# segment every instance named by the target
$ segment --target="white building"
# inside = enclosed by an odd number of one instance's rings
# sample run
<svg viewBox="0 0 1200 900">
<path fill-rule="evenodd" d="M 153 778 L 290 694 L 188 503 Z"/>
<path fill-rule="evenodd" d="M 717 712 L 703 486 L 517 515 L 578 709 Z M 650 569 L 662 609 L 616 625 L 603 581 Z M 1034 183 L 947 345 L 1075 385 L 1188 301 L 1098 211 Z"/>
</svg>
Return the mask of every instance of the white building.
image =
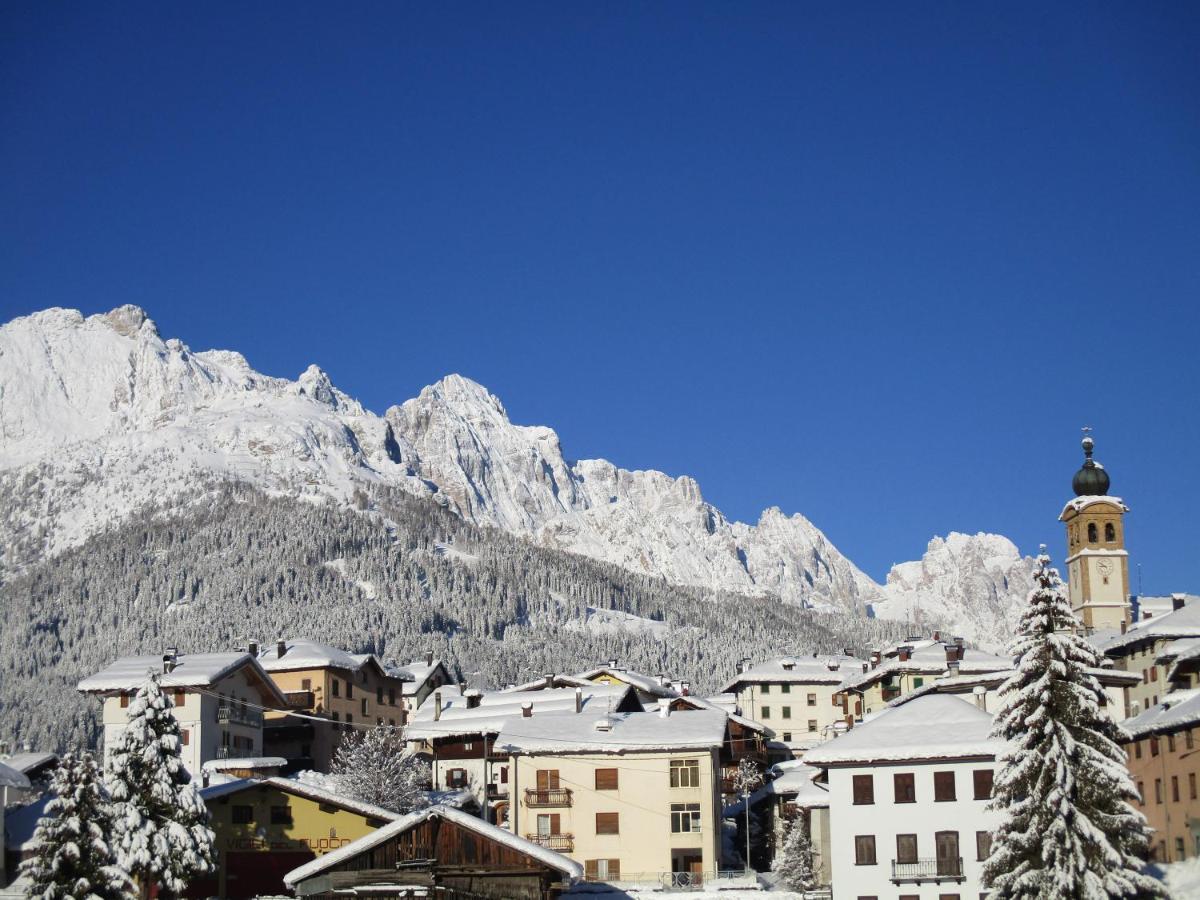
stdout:
<svg viewBox="0 0 1200 900">
<path fill-rule="evenodd" d="M 201 777 L 204 762 L 217 759 L 261 757 L 263 750 L 263 707 L 282 709 L 287 701 L 268 674 L 248 652 L 179 654 L 170 649 L 164 656 L 123 657 L 78 684 L 77 690 L 101 697 L 105 760 L 126 726 L 130 701 L 152 672 L 158 672 L 161 689 L 171 701 L 181 729 L 181 755 L 184 766 L 196 779 Z"/>
<path fill-rule="evenodd" d="M 991 796 L 995 759 L 1003 744 L 988 738 L 993 716 L 955 695 L 933 693 L 884 711 L 807 754 L 804 762 L 823 769 L 829 792 L 833 890 L 837 898 L 901 898 L 905 900 L 974 900 L 985 893 L 981 880 L 983 861 L 990 852 L 991 834 L 999 824 L 999 814 L 985 809 Z"/>
</svg>

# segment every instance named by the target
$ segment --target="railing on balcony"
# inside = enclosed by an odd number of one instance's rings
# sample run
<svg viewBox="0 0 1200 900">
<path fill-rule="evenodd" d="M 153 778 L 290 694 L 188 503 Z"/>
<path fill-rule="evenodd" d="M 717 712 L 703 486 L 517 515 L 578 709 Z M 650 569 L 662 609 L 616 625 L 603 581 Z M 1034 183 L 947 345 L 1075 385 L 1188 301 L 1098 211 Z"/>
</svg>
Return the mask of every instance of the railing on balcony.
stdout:
<svg viewBox="0 0 1200 900">
<path fill-rule="evenodd" d="M 217 708 L 217 723 L 228 724 L 226 723 L 239 724 L 261 728 L 263 723 L 262 713 L 258 711 L 237 706 L 223 705 Z"/>
<path fill-rule="evenodd" d="M 557 833 L 555 834 L 525 834 L 528 840 L 548 849 L 560 852 L 572 852 L 574 848 L 573 834 Z"/>
<path fill-rule="evenodd" d="M 572 791 L 568 789 L 540 790 L 531 789 L 525 789 L 525 803 L 527 807 L 570 807 L 572 803 Z"/>
<path fill-rule="evenodd" d="M 301 690 L 297 691 L 290 691 L 284 692 L 284 696 L 287 702 L 288 707 L 307 709 L 314 707 L 315 703 L 315 696 L 313 691 L 309 690 Z"/>
<path fill-rule="evenodd" d="M 960 881 L 964 880 L 962 860 L 959 856 L 955 858 L 929 858 L 910 861 L 892 861 L 892 880 L 897 883 L 904 882 L 921 882 Z"/>
</svg>

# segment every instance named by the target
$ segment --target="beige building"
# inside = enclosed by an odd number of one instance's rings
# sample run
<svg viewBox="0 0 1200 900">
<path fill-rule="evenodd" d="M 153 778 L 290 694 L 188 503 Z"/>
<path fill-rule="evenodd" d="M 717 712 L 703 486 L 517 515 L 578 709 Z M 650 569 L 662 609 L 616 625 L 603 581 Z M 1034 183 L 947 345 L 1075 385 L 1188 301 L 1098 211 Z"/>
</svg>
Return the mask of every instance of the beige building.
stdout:
<svg viewBox="0 0 1200 900">
<path fill-rule="evenodd" d="M 861 672 L 863 661 L 847 654 L 815 655 L 809 656 L 791 656 L 768 660 L 751 666 L 738 665 L 738 671 L 722 690 L 733 694 L 742 715 L 765 726 L 770 740 L 791 754 L 800 754 L 831 736 L 834 723 L 842 718 L 840 706 L 834 699 L 846 677 Z"/>
<path fill-rule="evenodd" d="M 200 778 L 206 761 L 222 759 L 252 759 L 264 756 L 262 708 L 279 708 L 286 702 L 276 685 L 249 653 L 206 653 L 179 655 L 172 649 L 162 656 L 124 657 L 79 683 L 78 690 L 102 698 L 105 760 L 127 724 L 130 701 L 151 672 L 158 672 L 162 691 L 171 699 L 181 730 L 181 758 L 192 777 Z"/>
<path fill-rule="evenodd" d="M 1123 516 L 1128 510 L 1120 498 L 1109 496 L 1110 480 L 1106 471 L 1092 457 L 1095 442 L 1088 436 L 1083 439 L 1085 462 L 1072 481 L 1076 496 L 1065 505 L 1059 518 L 1065 524 L 1068 549 L 1068 589 L 1073 611 L 1087 630 L 1118 630 L 1128 627 L 1131 621 L 1128 558 L 1124 545 Z"/>
<path fill-rule="evenodd" d="M 666 700 L 658 711 L 637 713 L 536 715 L 510 720 L 497 738 L 497 747 L 510 755 L 511 825 L 513 832 L 582 863 L 587 879 L 617 883 L 698 884 L 715 875 L 720 865 L 720 756 L 727 739 L 727 716 L 718 710 L 671 711 Z"/>
<path fill-rule="evenodd" d="M 1168 675 L 1181 647 L 1200 636 L 1200 604 L 1186 604 L 1179 597 L 1177 608 L 1168 613 L 1139 621 L 1119 632 L 1093 635 L 1092 639 L 1117 668 L 1139 677 L 1128 689 L 1128 710 L 1130 715 L 1135 716 L 1159 704 L 1172 690 Z"/>
</svg>

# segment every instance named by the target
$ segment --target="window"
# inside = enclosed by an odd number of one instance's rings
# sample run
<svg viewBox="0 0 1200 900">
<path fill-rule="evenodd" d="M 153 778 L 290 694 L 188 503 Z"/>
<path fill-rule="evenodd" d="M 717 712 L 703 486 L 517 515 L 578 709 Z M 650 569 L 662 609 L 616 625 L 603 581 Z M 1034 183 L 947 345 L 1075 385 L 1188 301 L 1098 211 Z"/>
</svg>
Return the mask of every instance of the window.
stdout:
<svg viewBox="0 0 1200 900">
<path fill-rule="evenodd" d="M 814 693 L 808 693 L 806 700 L 807 706 L 811 707 L 815 707 L 817 704 L 817 695 Z"/>
<path fill-rule="evenodd" d="M 615 835 L 620 833 L 619 828 L 619 813 L 612 812 L 608 813 L 595 813 L 595 833 L 598 835 Z"/>
<path fill-rule="evenodd" d="M 955 775 L 953 771 L 934 772 L 934 784 L 935 802 L 947 802 L 956 800 L 955 779 Z"/>
<path fill-rule="evenodd" d="M 915 790 L 915 776 L 911 773 L 898 773 L 894 775 L 894 781 L 895 803 L 912 803 L 916 802 Z"/>
<path fill-rule="evenodd" d="M 695 788 L 700 786 L 699 771 L 699 759 L 687 759 L 683 760 L 670 760 L 670 787 L 675 788 Z"/>
<path fill-rule="evenodd" d="M 783 732 L 782 740 L 786 743 L 792 742 L 792 732 Z"/>
<path fill-rule="evenodd" d="M 1189 795 L 1190 799 L 1195 800 L 1197 799 L 1197 782 L 1195 773 L 1188 773 Z"/>
<path fill-rule="evenodd" d="M 1105 542 L 1116 542 L 1116 531 L 1114 525 L 1111 523 L 1105 523 Z"/>
<path fill-rule="evenodd" d="M 917 676 L 913 678 L 913 685 L 914 689 L 922 687 L 924 681 L 923 677 Z"/>
<path fill-rule="evenodd" d="M 275 825 L 293 825 L 292 813 L 289 806 L 272 806 L 270 809 L 270 824 Z"/>
<path fill-rule="evenodd" d="M 395 688 L 388 688 L 388 705 L 395 706 L 396 702 L 395 695 Z"/>
<path fill-rule="evenodd" d="M 855 865 L 876 865 L 876 852 L 875 839 L 874 835 L 860 835 L 855 837 Z"/>
<path fill-rule="evenodd" d="M 671 833 L 685 833 L 700 832 L 701 824 L 700 803 L 674 803 L 670 805 L 671 813 Z"/>
<path fill-rule="evenodd" d="M 383 704 L 383 694 L 384 690 L 382 686 L 377 686 L 376 693 L 376 702 L 379 704 Z"/>
<path fill-rule="evenodd" d="M 896 837 L 897 844 L 896 855 L 896 862 L 901 863 L 914 863 L 918 861 L 917 842 L 917 836 L 914 834 L 898 834 Z"/>
<path fill-rule="evenodd" d="M 1134 745 L 1134 753 L 1136 759 L 1142 759 L 1142 753 L 1141 742 L 1137 741 Z"/>
<path fill-rule="evenodd" d="M 347 679 L 346 682 L 346 699 L 353 699 L 354 695 L 354 686 L 351 680 Z"/>
<path fill-rule="evenodd" d="M 1180 800 L 1179 784 L 1178 777 L 1173 775 L 1171 778 L 1171 788 L 1172 802 L 1178 803 Z"/>
<path fill-rule="evenodd" d="M 186 701 L 186 696 L 184 690 L 175 690 L 173 696 L 173 704 L 176 708 L 183 707 Z"/>
<path fill-rule="evenodd" d="M 312 686 L 311 678 L 302 679 L 301 686 L 302 691 L 311 691 Z"/>
<path fill-rule="evenodd" d="M 854 805 L 869 805 L 874 803 L 873 780 L 873 776 L 869 774 L 853 776 L 853 801 Z"/>
<path fill-rule="evenodd" d="M 1168 752 L 1175 752 L 1176 748 L 1175 735 L 1170 733 L 1167 737 L 1167 746 Z"/>
<path fill-rule="evenodd" d="M 770 684 L 763 684 L 761 687 L 761 695 L 768 695 L 770 692 Z"/>
<path fill-rule="evenodd" d="M 368 699 L 364 696 L 361 701 L 361 712 L 365 719 L 368 714 Z"/>
<path fill-rule="evenodd" d="M 454 789 L 463 788 L 467 786 L 468 781 L 466 768 L 451 768 L 446 771 L 446 784 L 447 788 Z"/>
<path fill-rule="evenodd" d="M 1184 734 L 1185 742 L 1185 748 L 1189 750 L 1194 749 L 1194 738 L 1192 730 L 1188 729 Z"/>
<path fill-rule="evenodd" d="M 986 831 L 976 831 L 976 838 L 977 860 L 982 861 L 987 859 L 991 852 L 991 846 L 992 840 L 990 832 Z"/>
<path fill-rule="evenodd" d="M 817 720 L 807 720 L 807 730 L 810 732 L 817 732 L 818 728 L 818 724 Z"/>
<path fill-rule="evenodd" d="M 181 729 L 181 742 L 182 746 L 189 746 L 190 742 L 190 729 Z"/>
<path fill-rule="evenodd" d="M 332 714 L 332 718 L 334 722 L 340 721 L 340 716 L 338 712 L 334 711 Z M 336 731 L 336 725 L 335 728 Z"/>
<path fill-rule="evenodd" d="M 585 861 L 585 872 L 587 880 L 596 881 L 620 880 L 620 859 L 592 859 Z"/>
<path fill-rule="evenodd" d="M 555 791 L 560 789 L 559 770 L 537 770 L 536 775 L 536 780 L 537 790 L 541 792 L 550 791 Z"/>
<path fill-rule="evenodd" d="M 1155 802 L 1159 804 L 1163 803 L 1163 784 L 1161 779 L 1155 779 Z"/>
<path fill-rule="evenodd" d="M 1176 861 L 1183 861 L 1185 858 L 1185 843 L 1183 837 L 1177 837 L 1175 840 Z"/>
<path fill-rule="evenodd" d="M 1157 757 L 1159 754 L 1159 745 L 1157 737 L 1152 737 L 1149 739 L 1150 753 L 1151 757 Z"/>
<path fill-rule="evenodd" d="M 791 685 L 786 683 L 781 685 L 781 693 L 787 694 L 790 693 L 790 689 Z"/>
<path fill-rule="evenodd" d="M 332 688 L 332 696 L 336 698 L 336 697 L 340 697 L 340 683 L 337 678 L 333 678 L 331 686 Z"/>
<path fill-rule="evenodd" d="M 769 706 L 761 706 L 761 717 L 764 719 L 770 718 L 771 714 Z"/>
<path fill-rule="evenodd" d="M 1098 542 L 1098 531 L 1096 523 L 1089 523 L 1087 527 L 1088 537 L 1088 542 L 1093 544 Z"/>
<path fill-rule="evenodd" d="M 539 814 L 537 817 L 537 834 L 542 837 L 561 834 L 561 814 Z"/>
<path fill-rule="evenodd" d="M 346 716 L 347 730 L 349 730 L 349 726 L 353 723 L 354 719 L 353 714 L 347 712 Z"/>
<path fill-rule="evenodd" d="M 989 769 L 973 771 L 974 800 L 986 800 L 992 798 L 994 774 L 993 770 Z"/>
<path fill-rule="evenodd" d="M 233 805 L 231 809 L 232 821 L 233 824 L 248 824 L 253 822 L 253 807 L 248 805 Z"/>
<path fill-rule="evenodd" d="M 619 770 L 616 768 L 599 768 L 595 770 L 595 790 L 617 790 L 619 782 Z"/>
<path fill-rule="evenodd" d="M 120 708 L 127 708 L 129 705 L 130 699 L 128 694 L 121 694 L 119 701 Z"/>
<path fill-rule="evenodd" d="M 791 706 L 783 706 L 781 709 L 781 714 L 783 719 L 791 719 Z"/>
<path fill-rule="evenodd" d="M 1139 780 L 1136 784 L 1136 790 L 1138 797 L 1139 803 L 1144 804 L 1145 800 L 1144 783 Z"/>
</svg>

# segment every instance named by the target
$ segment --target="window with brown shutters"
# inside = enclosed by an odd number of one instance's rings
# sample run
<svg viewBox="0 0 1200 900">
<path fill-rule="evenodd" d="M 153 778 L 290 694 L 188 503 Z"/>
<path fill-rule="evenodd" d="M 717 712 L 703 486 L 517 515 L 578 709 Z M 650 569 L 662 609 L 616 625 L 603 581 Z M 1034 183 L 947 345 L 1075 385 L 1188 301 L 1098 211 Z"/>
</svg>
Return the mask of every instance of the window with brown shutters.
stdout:
<svg viewBox="0 0 1200 900">
<path fill-rule="evenodd" d="M 190 742 L 190 729 L 181 729 L 181 746 L 189 746 Z"/>
<path fill-rule="evenodd" d="M 992 841 L 991 834 L 987 831 L 979 831 L 976 833 L 977 855 L 977 860 L 982 861 L 987 859 L 990 854 Z"/>
<path fill-rule="evenodd" d="M 853 776 L 853 801 L 854 805 L 869 805 L 874 803 L 873 776 L 868 774 Z"/>
<path fill-rule="evenodd" d="M 913 773 L 896 773 L 894 776 L 894 785 L 895 803 L 912 803 L 916 802 L 915 790 L 915 777 Z"/>
<path fill-rule="evenodd" d="M 595 833 L 598 835 L 614 835 L 619 834 L 619 813 L 598 813 L 595 814 Z"/>
<path fill-rule="evenodd" d="M 128 694 L 120 694 L 120 700 L 119 704 L 121 708 L 127 708 L 130 702 L 130 698 Z"/>
<path fill-rule="evenodd" d="M 595 790 L 617 790 L 619 782 L 619 770 L 616 768 L 599 768 L 595 770 Z"/>
<path fill-rule="evenodd" d="M 974 799 L 979 800 L 991 799 L 993 790 L 993 783 L 994 775 L 993 770 L 989 769 L 973 771 Z"/>
<path fill-rule="evenodd" d="M 590 881 L 620 881 L 620 859 L 591 859 L 585 861 L 585 878 Z"/>
<path fill-rule="evenodd" d="M 538 769 L 536 775 L 537 791 L 545 791 L 560 790 L 560 785 L 559 770 L 542 770 Z"/>
<path fill-rule="evenodd" d="M 955 773 L 952 771 L 934 772 L 934 784 L 935 802 L 946 802 L 956 800 L 955 779 Z"/>
<path fill-rule="evenodd" d="M 897 844 L 896 851 L 896 863 L 916 863 L 918 858 L 917 847 L 917 834 L 897 834 L 896 839 Z"/>
<path fill-rule="evenodd" d="M 874 835 L 860 835 L 855 837 L 855 865 L 876 865 L 876 848 Z"/>
<path fill-rule="evenodd" d="M 175 690 L 173 697 L 173 705 L 177 708 L 184 706 L 186 699 L 186 693 L 182 690 Z"/>
</svg>

